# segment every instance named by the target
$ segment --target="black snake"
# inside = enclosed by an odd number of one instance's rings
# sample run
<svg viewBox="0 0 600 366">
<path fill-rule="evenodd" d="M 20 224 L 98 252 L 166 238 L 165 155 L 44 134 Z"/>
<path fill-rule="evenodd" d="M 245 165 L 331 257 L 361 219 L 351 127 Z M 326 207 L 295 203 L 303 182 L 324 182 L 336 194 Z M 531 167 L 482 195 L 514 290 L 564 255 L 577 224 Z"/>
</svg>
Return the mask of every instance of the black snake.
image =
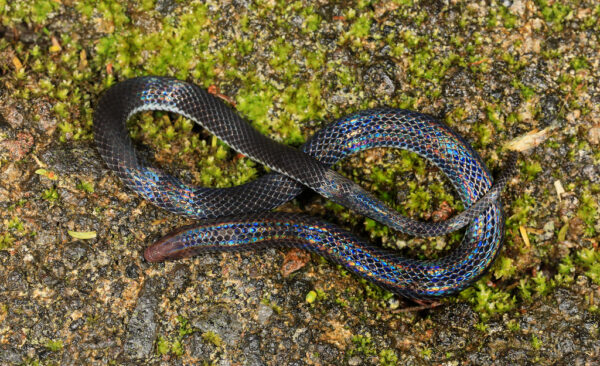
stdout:
<svg viewBox="0 0 600 366">
<path fill-rule="evenodd" d="M 504 220 L 499 195 L 515 165 L 513 153 L 505 171 L 495 182 L 477 153 L 455 132 L 431 116 L 406 110 L 386 108 L 362 111 L 337 120 L 316 133 L 309 141 L 297 149 L 278 143 L 259 133 L 220 100 L 196 85 L 165 77 L 143 77 L 123 81 L 107 90 L 96 107 L 94 117 L 94 133 L 98 150 L 109 168 L 114 171 L 129 188 L 156 205 L 172 212 L 203 220 L 196 225 L 182 229 L 160 240 L 145 250 L 146 259 L 153 262 L 216 251 L 243 250 L 276 245 L 297 247 L 315 252 L 343 265 L 347 269 L 401 296 L 422 299 L 438 298 L 452 294 L 468 286 L 488 269 L 501 248 L 504 232 Z M 177 113 L 198 123 L 239 152 L 269 167 L 274 171 L 246 184 L 222 189 L 189 186 L 178 179 L 149 166 L 137 156 L 126 128 L 126 122 L 135 112 L 157 110 Z M 436 223 L 419 222 L 408 218 L 391 209 L 355 183 L 330 169 L 333 164 L 349 155 L 374 147 L 389 147 L 410 150 L 427 159 L 445 173 L 468 209 L 449 220 Z M 296 197 L 306 186 L 331 200 L 399 231 L 418 236 L 439 236 L 469 225 L 462 243 L 441 259 L 433 260 L 417 260 L 400 257 L 393 251 L 370 244 L 348 232 L 320 219 L 304 215 L 268 212 L 274 208 Z"/>
</svg>

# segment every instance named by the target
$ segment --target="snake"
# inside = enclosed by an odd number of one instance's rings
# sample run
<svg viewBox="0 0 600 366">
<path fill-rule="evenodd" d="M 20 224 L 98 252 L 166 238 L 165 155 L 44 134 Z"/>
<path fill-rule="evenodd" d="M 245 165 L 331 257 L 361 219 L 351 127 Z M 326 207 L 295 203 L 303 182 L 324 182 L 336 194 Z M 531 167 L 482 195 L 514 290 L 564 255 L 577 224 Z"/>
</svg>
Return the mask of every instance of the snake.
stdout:
<svg viewBox="0 0 600 366">
<path fill-rule="evenodd" d="M 145 249 L 144 256 L 148 262 L 158 262 L 209 253 L 276 247 L 293 247 L 317 253 L 353 273 L 399 296 L 419 300 L 433 300 L 452 295 L 468 287 L 488 270 L 502 247 L 504 236 L 504 218 L 500 194 L 514 170 L 516 156 L 511 153 L 501 174 L 494 180 L 479 154 L 456 132 L 433 116 L 409 110 L 385 107 L 359 111 L 338 119 L 318 131 L 298 148 L 279 143 L 259 132 L 222 100 L 195 84 L 169 77 L 146 76 L 119 81 L 101 95 L 94 110 L 93 125 L 95 145 L 106 165 L 131 190 L 160 208 L 197 220 L 195 224 L 181 228 L 167 235 Z M 193 186 L 152 166 L 137 153 L 127 129 L 127 121 L 134 115 L 144 111 L 162 111 L 180 115 L 200 125 L 236 151 L 269 168 L 269 172 L 247 183 L 226 188 Z M 444 173 L 466 209 L 449 219 L 437 222 L 420 221 L 404 216 L 378 199 L 375 195 L 331 168 L 334 164 L 351 155 L 373 148 L 393 148 L 411 151 L 427 160 Z M 466 227 L 462 242 L 437 259 L 418 259 L 403 257 L 395 250 L 377 245 L 323 219 L 305 214 L 278 212 L 272 210 L 295 198 L 307 187 L 326 198 L 397 231 L 420 237 L 435 237 Z"/>
</svg>

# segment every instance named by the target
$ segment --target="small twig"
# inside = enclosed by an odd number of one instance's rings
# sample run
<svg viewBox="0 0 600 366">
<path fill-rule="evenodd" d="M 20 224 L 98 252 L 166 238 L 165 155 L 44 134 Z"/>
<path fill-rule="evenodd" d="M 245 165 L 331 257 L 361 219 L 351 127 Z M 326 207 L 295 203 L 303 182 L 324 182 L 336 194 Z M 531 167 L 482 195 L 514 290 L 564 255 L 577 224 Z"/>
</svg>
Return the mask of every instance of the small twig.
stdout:
<svg viewBox="0 0 600 366">
<path fill-rule="evenodd" d="M 413 300 L 421 305 L 416 306 L 393 310 L 392 313 L 402 313 L 418 311 L 431 309 L 439 306 L 443 304 L 442 302 L 438 302 L 436 301 L 428 303 L 417 300 Z"/>
<path fill-rule="evenodd" d="M 470 66 L 476 66 L 482 63 L 489 61 L 489 58 L 483 58 L 483 59 L 476 61 L 473 62 L 468 65 Z"/>
<path fill-rule="evenodd" d="M 222 99 L 230 104 L 234 107 L 236 106 L 236 102 L 231 98 L 225 95 L 220 93 L 219 87 L 213 84 L 208 87 L 208 92 Z"/>
</svg>

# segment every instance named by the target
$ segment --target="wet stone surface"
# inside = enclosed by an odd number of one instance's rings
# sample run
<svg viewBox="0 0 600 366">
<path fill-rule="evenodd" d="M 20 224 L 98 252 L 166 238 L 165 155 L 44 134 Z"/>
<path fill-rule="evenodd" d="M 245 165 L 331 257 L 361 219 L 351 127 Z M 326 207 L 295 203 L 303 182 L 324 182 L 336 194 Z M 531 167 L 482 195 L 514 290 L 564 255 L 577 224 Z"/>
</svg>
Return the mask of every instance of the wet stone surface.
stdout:
<svg viewBox="0 0 600 366">
<path fill-rule="evenodd" d="M 0 0 L 0 365 L 530 365 L 594 365 L 600 363 L 600 248 L 600 139 L 600 9 L 595 1 L 363 1 L 339 2 L 229 1 L 185 2 L 169 0 L 119 1 Z M 506 217 L 506 244 L 489 273 L 463 292 L 428 310 L 369 284 L 317 256 L 272 249 L 248 253 L 211 254 L 169 263 L 146 263 L 142 250 L 163 235 L 190 222 L 153 206 L 131 193 L 103 163 L 92 142 L 92 112 L 100 93 L 115 82 L 139 75 L 169 75 L 190 81 L 221 94 L 263 134 L 297 147 L 327 122 L 358 110 L 380 106 L 412 109 L 437 116 L 467 139 L 493 171 L 500 167 L 509 141 L 526 147 L 519 160 L 519 172 L 503 194 Z M 223 188 L 248 181 L 265 171 L 184 119 L 169 114 L 145 113 L 131 121 L 130 131 L 143 157 L 196 184 Z M 432 221 L 463 210 L 449 184 L 436 168 L 410 153 L 379 149 L 348 158 L 335 168 L 408 216 Z M 280 209 L 320 216 L 412 258 L 439 258 L 460 242 L 462 232 L 435 239 L 413 238 L 397 233 L 307 192 Z"/>
<path fill-rule="evenodd" d="M 154 341 L 156 337 L 157 323 L 157 319 L 158 297 L 165 285 L 164 279 L 159 279 L 152 277 L 145 281 L 137 301 L 136 306 L 128 322 L 126 337 L 124 348 L 125 357 L 133 359 L 144 359 L 149 357 L 152 353 Z"/>
</svg>

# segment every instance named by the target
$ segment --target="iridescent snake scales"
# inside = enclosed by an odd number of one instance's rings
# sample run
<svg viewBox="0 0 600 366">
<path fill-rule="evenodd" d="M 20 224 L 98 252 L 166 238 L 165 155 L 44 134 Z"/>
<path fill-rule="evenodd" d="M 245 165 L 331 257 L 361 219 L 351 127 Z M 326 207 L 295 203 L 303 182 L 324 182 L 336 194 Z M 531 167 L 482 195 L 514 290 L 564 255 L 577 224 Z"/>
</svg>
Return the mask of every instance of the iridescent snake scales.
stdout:
<svg viewBox="0 0 600 366">
<path fill-rule="evenodd" d="M 433 299 L 453 294 L 469 285 L 488 269 L 501 248 L 504 231 L 504 221 L 499 195 L 515 162 L 512 154 L 505 171 L 492 186 L 492 178 L 478 154 L 457 134 L 431 116 L 405 110 L 385 108 L 362 111 L 337 120 L 319 131 L 299 149 L 280 144 L 259 133 L 220 100 L 197 86 L 174 79 L 159 77 L 142 77 L 121 82 L 107 90 L 98 103 L 94 116 L 94 133 L 98 150 L 108 167 L 116 173 L 129 188 L 156 205 L 172 212 L 203 220 L 196 225 L 182 229 L 165 237 L 146 249 L 145 258 L 151 262 L 186 257 L 208 252 L 245 250 L 273 246 L 297 247 L 315 252 L 342 265 L 347 269 L 401 296 L 419 299 Z M 133 114 L 150 109 L 177 113 L 201 125 L 237 151 L 275 171 L 246 184 L 222 189 L 189 186 L 178 179 L 149 166 L 137 156 L 126 128 L 126 122 Z M 391 209 L 353 182 L 332 170 L 331 166 L 348 155 L 376 147 L 390 147 L 410 150 L 427 159 L 447 175 L 467 209 L 447 221 L 431 223 L 412 220 Z M 393 251 L 370 244 L 348 232 L 320 219 L 303 215 L 272 212 L 270 210 L 296 197 L 306 186 L 329 199 L 401 232 L 426 237 L 442 235 L 469 225 L 462 243 L 443 258 L 435 260 L 417 260 L 400 257 Z"/>
</svg>

